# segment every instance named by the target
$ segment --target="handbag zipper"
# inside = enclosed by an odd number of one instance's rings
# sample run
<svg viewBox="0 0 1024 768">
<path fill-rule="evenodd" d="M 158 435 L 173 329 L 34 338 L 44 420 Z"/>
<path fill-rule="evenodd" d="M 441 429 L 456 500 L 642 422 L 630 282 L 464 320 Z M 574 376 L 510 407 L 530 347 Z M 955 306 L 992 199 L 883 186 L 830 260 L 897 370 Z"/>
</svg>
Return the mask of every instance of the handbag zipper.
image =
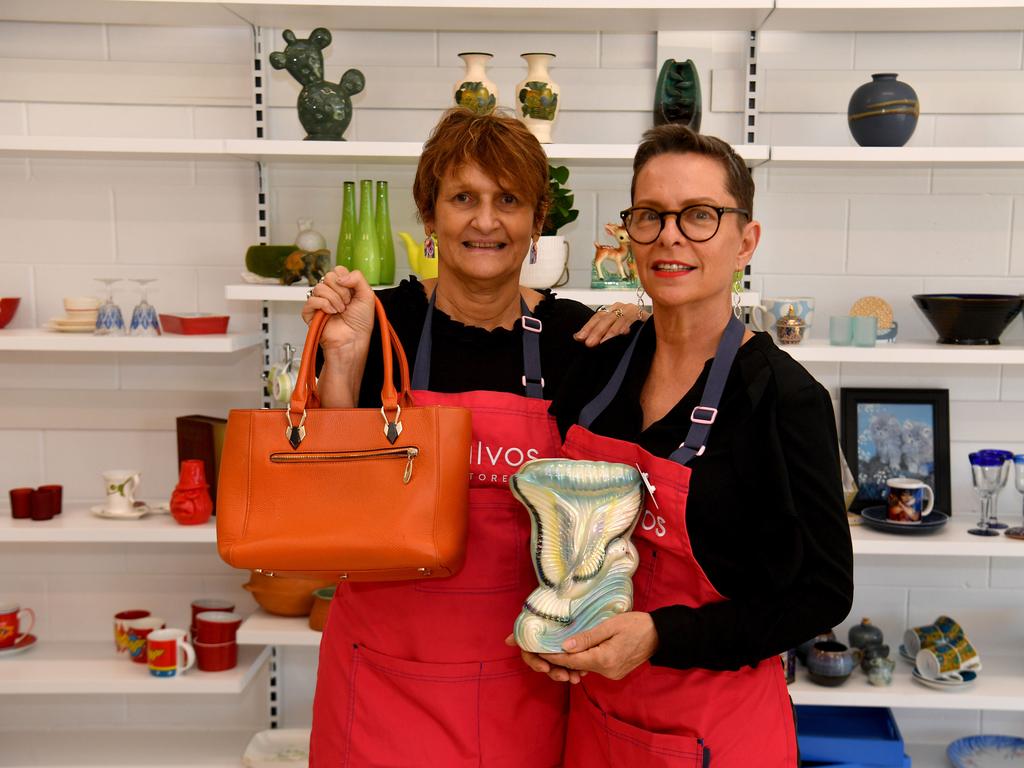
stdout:
<svg viewBox="0 0 1024 768">
<path fill-rule="evenodd" d="M 414 460 L 418 455 L 418 447 L 406 447 L 352 451 L 334 451 L 291 453 L 280 452 L 270 454 L 271 463 L 307 463 L 353 461 L 372 459 L 392 459 L 406 457 L 406 464 L 403 476 L 403 483 L 408 484 L 411 480 Z"/>
</svg>

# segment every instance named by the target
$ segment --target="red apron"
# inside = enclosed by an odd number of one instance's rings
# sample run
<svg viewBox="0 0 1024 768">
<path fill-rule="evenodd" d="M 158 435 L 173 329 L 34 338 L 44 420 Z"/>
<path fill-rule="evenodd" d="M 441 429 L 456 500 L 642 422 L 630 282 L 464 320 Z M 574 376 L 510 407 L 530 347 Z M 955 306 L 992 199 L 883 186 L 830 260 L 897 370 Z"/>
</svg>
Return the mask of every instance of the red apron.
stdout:
<svg viewBox="0 0 1024 768">
<path fill-rule="evenodd" d="M 447 579 L 373 583 L 340 583 L 332 603 L 321 645 L 311 741 L 310 768 L 405 766 L 548 768 L 561 763 L 568 707 L 567 687 L 529 669 L 521 660 L 519 649 L 504 643 L 536 579 L 529 553 L 530 524 L 527 512 L 510 493 L 507 480 L 528 459 L 557 456 L 561 441 L 555 422 L 547 413 L 549 402 L 540 397 L 538 334 L 524 332 L 525 383 L 531 397 L 499 392 L 479 391 L 453 394 L 414 389 L 416 405 L 445 404 L 471 408 L 473 417 L 468 543 L 465 564 L 459 573 Z M 431 301 L 414 369 L 413 387 L 424 386 L 424 369 L 429 373 Z M 532 356 L 526 352 L 527 341 L 536 342 Z"/>
<path fill-rule="evenodd" d="M 737 671 L 679 670 L 644 663 L 619 682 L 591 672 L 572 691 L 565 768 L 635 768 L 794 768 L 798 763 L 795 726 L 783 670 L 777 655 Z M 635 611 L 647 612 L 670 604 L 697 607 L 726 599 L 714 587 L 695 558 L 686 527 L 686 504 L 691 470 L 676 460 L 656 457 L 635 444 L 594 434 L 580 426 L 573 426 L 562 449 L 567 458 L 619 462 L 638 467 L 654 492 L 646 495 L 644 511 L 632 537 L 639 554 L 639 566 L 633 577 Z M 709 399 L 713 369 L 700 406 L 693 414 L 693 423 L 704 426 L 702 436 L 688 435 L 683 446 L 703 446 L 722 392 Z M 700 448 L 688 450 L 690 456 L 699 456 Z M 725 337 L 715 358 L 722 356 Z"/>
</svg>

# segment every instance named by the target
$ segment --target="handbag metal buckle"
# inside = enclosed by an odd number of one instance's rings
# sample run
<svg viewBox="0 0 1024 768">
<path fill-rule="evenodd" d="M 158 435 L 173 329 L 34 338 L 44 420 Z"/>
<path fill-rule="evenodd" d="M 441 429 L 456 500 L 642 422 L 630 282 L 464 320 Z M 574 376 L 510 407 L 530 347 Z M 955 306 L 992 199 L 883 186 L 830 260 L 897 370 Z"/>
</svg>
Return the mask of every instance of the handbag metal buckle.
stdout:
<svg viewBox="0 0 1024 768">
<path fill-rule="evenodd" d="M 402 432 L 403 428 L 402 424 L 400 420 L 401 414 L 401 409 L 400 405 L 396 405 L 396 411 L 395 420 L 392 422 L 389 421 L 382 405 L 381 409 L 381 413 L 384 420 L 384 433 L 390 444 L 394 444 Z"/>
<path fill-rule="evenodd" d="M 289 409 L 285 411 L 287 425 L 286 430 L 286 438 L 293 449 L 297 449 L 299 445 L 305 437 L 306 433 L 304 425 L 306 418 L 306 411 L 304 408 L 298 426 L 293 426 L 291 422 L 291 414 Z"/>
</svg>

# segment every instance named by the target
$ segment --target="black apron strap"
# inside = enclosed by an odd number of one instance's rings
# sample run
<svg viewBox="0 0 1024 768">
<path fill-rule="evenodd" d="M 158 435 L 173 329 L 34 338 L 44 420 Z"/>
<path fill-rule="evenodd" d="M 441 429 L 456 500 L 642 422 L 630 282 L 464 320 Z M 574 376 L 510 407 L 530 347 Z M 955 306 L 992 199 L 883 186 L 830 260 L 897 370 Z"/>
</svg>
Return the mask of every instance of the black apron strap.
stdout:
<svg viewBox="0 0 1024 768">
<path fill-rule="evenodd" d="M 542 322 L 533 316 L 525 300 L 521 296 L 520 305 L 522 316 L 520 320 L 523 331 L 523 374 L 522 381 L 526 396 L 532 398 L 542 398 L 544 382 L 541 366 L 540 345 L 540 334 L 542 330 Z M 432 324 L 435 305 L 436 290 L 430 296 L 425 320 L 422 328 L 412 372 L 411 384 L 412 390 L 428 390 L 432 350 Z"/>
<path fill-rule="evenodd" d="M 684 466 L 695 456 L 699 456 L 704 452 L 708 435 L 718 413 L 718 408 L 730 370 L 743 337 L 744 325 L 732 315 L 718 346 L 700 402 L 690 415 L 691 424 L 685 440 L 668 458 Z M 642 328 L 635 335 L 605 387 L 580 411 L 579 426 L 589 429 L 594 420 L 610 405 L 620 389 L 641 333 Z"/>
</svg>

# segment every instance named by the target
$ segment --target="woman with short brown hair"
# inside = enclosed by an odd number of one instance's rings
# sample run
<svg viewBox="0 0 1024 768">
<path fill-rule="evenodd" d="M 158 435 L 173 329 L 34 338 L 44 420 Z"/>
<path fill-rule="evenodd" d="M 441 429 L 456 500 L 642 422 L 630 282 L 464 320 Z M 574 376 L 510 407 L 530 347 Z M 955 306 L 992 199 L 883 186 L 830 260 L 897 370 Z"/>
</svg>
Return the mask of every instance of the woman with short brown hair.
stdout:
<svg viewBox="0 0 1024 768">
<path fill-rule="evenodd" d="M 417 405 L 446 404 L 470 408 L 473 413 L 469 527 L 465 566 L 454 577 L 424 582 L 339 583 L 322 639 L 311 743 L 311 766 L 553 766 L 561 764 L 567 702 L 565 687 L 527 670 L 504 641 L 534 581 L 527 514 L 508 492 L 508 479 L 526 459 L 556 455 L 561 439 L 548 411 L 549 399 L 583 345 L 573 338 L 582 325 L 588 344 L 625 332 L 637 313 L 633 307 L 593 315 L 584 305 L 519 286 L 519 271 L 540 232 L 548 202 L 547 159 L 540 145 L 518 120 L 501 115 L 479 116 L 458 109 L 445 114 L 423 148 L 413 192 L 429 240 L 439 245 L 437 280 L 411 280 L 377 293 L 411 361 L 413 394 Z M 379 356 L 367 354 L 381 343 L 374 322 L 374 294 L 361 274 L 338 267 L 313 289 L 302 313 L 307 323 L 318 309 L 331 314 L 320 342 L 324 360 L 318 385 L 324 407 L 374 406 L 383 378 Z M 342 511 L 345 488 L 325 488 L 323 492 L 337 494 Z"/>
</svg>

